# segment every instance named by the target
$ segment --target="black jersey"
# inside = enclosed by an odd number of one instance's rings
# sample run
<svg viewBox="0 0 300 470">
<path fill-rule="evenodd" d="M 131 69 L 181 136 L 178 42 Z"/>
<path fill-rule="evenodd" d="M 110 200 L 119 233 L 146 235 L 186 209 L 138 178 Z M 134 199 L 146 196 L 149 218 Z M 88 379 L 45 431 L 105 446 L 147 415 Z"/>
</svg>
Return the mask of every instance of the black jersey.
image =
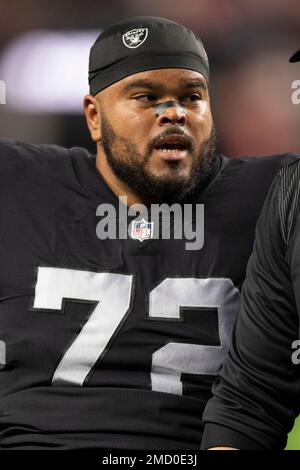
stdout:
<svg viewBox="0 0 300 470">
<path fill-rule="evenodd" d="M 262 158 L 218 159 L 219 167 L 214 177 L 193 203 L 204 203 L 205 225 L 205 240 L 202 250 L 185 250 L 185 239 L 150 239 L 142 242 L 132 238 L 99 240 L 96 231 L 98 205 L 109 203 L 117 208 L 118 200 L 95 169 L 95 158 L 82 148 L 65 149 L 57 146 L 31 145 L 2 139 L 0 148 L 0 447 L 7 449 L 89 449 L 97 448 L 140 449 L 199 449 L 203 430 L 202 413 L 211 392 L 211 385 L 222 365 L 239 305 L 240 290 L 245 276 L 246 264 L 253 247 L 255 224 L 271 181 L 278 170 L 296 156 L 282 155 Z"/>
<path fill-rule="evenodd" d="M 248 264 L 246 280 L 243 287 L 241 309 L 233 336 L 232 345 L 219 378 L 214 385 L 214 396 L 209 402 L 202 417 L 206 423 L 202 447 L 228 446 L 243 449 L 263 449 L 272 450 L 285 448 L 287 438 L 287 434 L 292 428 L 294 421 L 300 410 L 299 327 L 300 297 L 300 221 L 299 213 L 300 201 L 300 161 L 295 161 L 279 171 L 271 187 L 257 225 L 255 248 Z"/>
</svg>

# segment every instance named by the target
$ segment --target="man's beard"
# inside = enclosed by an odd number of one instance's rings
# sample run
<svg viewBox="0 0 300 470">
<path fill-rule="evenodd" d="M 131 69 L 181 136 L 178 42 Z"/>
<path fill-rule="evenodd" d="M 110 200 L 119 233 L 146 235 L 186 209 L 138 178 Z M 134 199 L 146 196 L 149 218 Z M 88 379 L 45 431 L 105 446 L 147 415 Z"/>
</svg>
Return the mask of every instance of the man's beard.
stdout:
<svg viewBox="0 0 300 470">
<path fill-rule="evenodd" d="M 105 115 L 102 115 L 102 143 L 107 161 L 114 174 L 133 191 L 143 199 L 152 201 L 169 203 L 180 202 L 184 200 L 189 199 L 199 191 L 207 181 L 214 171 L 214 164 L 216 160 L 216 135 L 214 125 L 209 138 L 203 142 L 198 156 L 191 141 L 189 149 L 193 159 L 189 177 L 176 178 L 176 168 L 177 162 L 172 162 L 174 175 L 169 177 L 152 175 L 147 169 L 147 164 L 153 150 L 153 142 L 149 144 L 145 152 L 144 156 L 138 153 L 135 145 L 126 139 L 117 136 L 110 124 Z M 186 135 L 178 126 L 170 126 L 168 129 L 159 135 L 159 139 L 168 135 L 173 134 Z M 117 138 L 118 140 L 118 151 L 111 151 Z"/>
</svg>

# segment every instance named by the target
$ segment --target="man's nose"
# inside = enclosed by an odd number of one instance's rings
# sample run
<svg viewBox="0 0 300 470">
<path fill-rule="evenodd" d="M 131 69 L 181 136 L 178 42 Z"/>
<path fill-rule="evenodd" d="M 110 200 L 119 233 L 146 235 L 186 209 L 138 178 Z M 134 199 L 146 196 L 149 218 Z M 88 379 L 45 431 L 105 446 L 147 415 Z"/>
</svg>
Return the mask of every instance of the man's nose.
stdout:
<svg viewBox="0 0 300 470">
<path fill-rule="evenodd" d="M 155 114 L 158 119 L 159 125 L 170 124 L 168 123 L 183 125 L 186 123 L 186 111 L 184 107 L 179 103 L 175 101 L 166 101 L 168 102 L 158 103 L 155 107 Z"/>
</svg>

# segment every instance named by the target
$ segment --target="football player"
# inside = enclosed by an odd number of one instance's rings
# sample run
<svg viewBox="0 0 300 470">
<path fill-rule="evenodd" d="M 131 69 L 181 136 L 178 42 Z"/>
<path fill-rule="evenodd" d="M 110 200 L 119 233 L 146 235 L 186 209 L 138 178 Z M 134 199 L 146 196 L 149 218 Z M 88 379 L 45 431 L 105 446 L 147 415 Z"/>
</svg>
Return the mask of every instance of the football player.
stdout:
<svg viewBox="0 0 300 470">
<path fill-rule="evenodd" d="M 241 309 L 236 326 L 231 347 L 219 379 L 214 386 L 214 396 L 209 402 L 204 412 L 205 430 L 201 448 L 227 449 L 223 446 L 247 450 L 267 450 L 284 449 L 287 441 L 287 436 L 300 410 L 299 392 L 300 388 L 299 349 L 300 275 L 300 220 L 299 216 L 300 204 L 300 162 L 296 161 L 281 169 L 273 182 L 258 222 L 255 247 L 248 266 L 246 279 L 243 289 Z M 290 62 L 300 61 L 300 50 L 291 57 Z"/>
<path fill-rule="evenodd" d="M 244 284 L 241 307 L 231 348 L 224 365 L 219 382 L 214 388 L 214 398 L 208 403 L 203 417 L 206 423 L 203 442 L 203 448 L 223 446 L 249 450 L 276 450 L 285 448 L 288 433 L 292 428 L 294 421 L 300 410 L 299 392 L 300 386 L 299 361 L 299 306 L 300 278 L 299 247 L 300 243 L 299 218 L 299 190 L 300 162 L 294 162 L 281 170 L 275 179 L 258 223 L 255 248 L 249 262 L 246 280 Z"/>
<path fill-rule="evenodd" d="M 268 189 L 275 174 L 298 156 L 292 155 L 230 159 L 216 153 L 214 126 L 210 107 L 208 59 L 201 41 L 192 31 L 172 21 L 153 17 L 137 17 L 116 24 L 102 32 L 91 49 L 89 74 L 90 92 L 84 99 L 84 111 L 91 137 L 96 145 L 96 156 L 79 147 L 68 149 L 53 145 L 34 145 L 2 139 L 0 144 L 0 446 L 4 449 L 199 449 L 203 430 L 202 413 L 229 346 L 232 329 L 239 308 L 240 290 L 244 280 L 247 261 L 253 248 L 255 225 Z M 164 204 L 191 205 L 189 225 L 197 229 L 197 206 L 204 205 L 204 246 L 200 249 L 186 249 L 187 236 L 177 237 L 178 217 L 169 218 L 170 238 L 152 236 L 153 222 L 151 218 L 133 226 L 132 236 L 100 237 L 97 228 L 103 209 L 114 208 L 117 222 L 128 227 L 136 220 L 123 215 L 125 205 L 119 203 L 126 196 L 128 208 L 138 203 L 146 208 Z"/>
</svg>

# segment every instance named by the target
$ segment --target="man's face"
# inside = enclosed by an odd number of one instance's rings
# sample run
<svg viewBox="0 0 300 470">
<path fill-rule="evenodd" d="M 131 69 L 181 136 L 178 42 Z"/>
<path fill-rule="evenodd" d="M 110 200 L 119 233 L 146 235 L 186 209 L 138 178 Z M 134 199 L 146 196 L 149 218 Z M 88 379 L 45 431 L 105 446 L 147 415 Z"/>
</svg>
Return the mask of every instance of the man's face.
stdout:
<svg viewBox="0 0 300 470">
<path fill-rule="evenodd" d="M 215 155 L 215 138 L 210 107 L 209 96 L 206 80 L 200 73 L 185 69 L 163 69 L 142 72 L 129 76 L 104 90 L 97 95 L 100 105 L 101 127 L 101 145 L 108 164 L 115 175 L 137 193 L 156 200 L 173 201 L 179 200 L 192 193 L 211 172 Z M 156 105 L 174 100 L 178 105 L 166 107 L 160 110 Z"/>
</svg>

